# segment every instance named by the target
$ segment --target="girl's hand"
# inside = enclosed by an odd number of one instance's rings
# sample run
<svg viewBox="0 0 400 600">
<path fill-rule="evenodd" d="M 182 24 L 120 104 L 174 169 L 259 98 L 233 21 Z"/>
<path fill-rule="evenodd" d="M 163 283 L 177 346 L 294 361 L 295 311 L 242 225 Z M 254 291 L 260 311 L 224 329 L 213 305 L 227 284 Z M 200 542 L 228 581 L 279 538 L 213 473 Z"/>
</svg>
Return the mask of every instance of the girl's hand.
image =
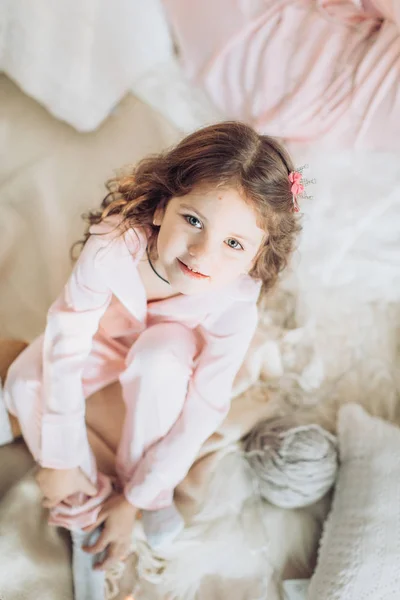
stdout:
<svg viewBox="0 0 400 600">
<path fill-rule="evenodd" d="M 119 494 L 113 496 L 106 500 L 100 512 L 97 520 L 95 524 L 84 529 L 88 532 L 92 531 L 104 522 L 105 526 L 99 538 L 95 544 L 91 546 L 87 546 L 82 549 L 91 554 L 96 554 L 101 552 L 108 548 L 106 558 L 100 563 L 96 564 L 94 568 L 98 570 L 105 570 L 113 563 L 119 560 L 123 560 L 127 558 L 131 544 L 131 538 L 134 524 L 138 511 L 135 507 L 130 504 L 123 494 Z"/>
<path fill-rule="evenodd" d="M 45 508 L 53 508 L 70 496 L 80 492 L 90 496 L 96 495 L 97 489 L 79 467 L 69 469 L 57 469 L 41 468 L 36 475 L 36 480 L 43 494 L 44 498 L 42 503 Z"/>
</svg>

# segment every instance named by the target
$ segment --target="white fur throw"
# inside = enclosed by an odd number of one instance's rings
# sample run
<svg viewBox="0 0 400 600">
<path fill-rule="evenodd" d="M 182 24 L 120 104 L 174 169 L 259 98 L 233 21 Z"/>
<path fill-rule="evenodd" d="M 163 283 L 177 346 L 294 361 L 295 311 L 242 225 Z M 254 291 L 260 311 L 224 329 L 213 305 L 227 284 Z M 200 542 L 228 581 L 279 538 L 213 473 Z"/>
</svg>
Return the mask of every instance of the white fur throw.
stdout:
<svg viewBox="0 0 400 600">
<path fill-rule="evenodd" d="M 369 415 L 360 406 L 352 404 L 340 408 L 338 427 L 341 463 L 331 512 L 325 524 L 316 571 L 311 581 L 308 600 L 395 600 L 399 598 L 400 584 L 400 429 L 396 426 Z"/>
</svg>

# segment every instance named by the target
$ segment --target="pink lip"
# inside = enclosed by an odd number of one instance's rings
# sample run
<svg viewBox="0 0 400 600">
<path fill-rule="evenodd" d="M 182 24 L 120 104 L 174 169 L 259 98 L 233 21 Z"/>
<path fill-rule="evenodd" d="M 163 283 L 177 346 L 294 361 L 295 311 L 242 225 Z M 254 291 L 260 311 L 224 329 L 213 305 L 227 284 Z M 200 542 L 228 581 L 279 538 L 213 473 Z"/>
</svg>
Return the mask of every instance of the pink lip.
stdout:
<svg viewBox="0 0 400 600">
<path fill-rule="evenodd" d="M 179 267 L 184 274 L 194 279 L 207 279 L 210 277 L 201 273 L 195 272 L 189 269 L 188 266 L 179 259 L 177 259 Z"/>
</svg>

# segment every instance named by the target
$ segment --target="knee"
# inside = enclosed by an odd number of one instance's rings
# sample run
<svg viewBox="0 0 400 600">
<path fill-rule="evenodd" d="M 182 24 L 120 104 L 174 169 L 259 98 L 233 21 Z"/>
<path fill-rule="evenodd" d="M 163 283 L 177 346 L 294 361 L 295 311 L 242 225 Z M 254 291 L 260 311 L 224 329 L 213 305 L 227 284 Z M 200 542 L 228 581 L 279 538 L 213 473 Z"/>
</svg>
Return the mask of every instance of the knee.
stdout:
<svg viewBox="0 0 400 600">
<path fill-rule="evenodd" d="M 0 339 L 0 381 L 4 382 L 6 378 L 8 370 L 12 364 L 21 353 L 27 346 L 27 343 L 19 340 L 9 339 Z"/>
<path fill-rule="evenodd" d="M 8 407 L 14 414 L 18 413 L 18 408 L 19 400 L 26 402 L 30 392 L 31 392 L 39 386 L 41 381 L 41 364 L 38 344 L 34 343 L 19 354 L 9 367 L 7 373 L 4 383 L 5 397 Z"/>
<path fill-rule="evenodd" d="M 197 352 L 197 345 L 196 336 L 194 331 L 178 323 L 162 323 L 150 327 L 143 332 L 132 348 L 127 358 L 128 363 L 134 360 L 140 362 L 141 369 L 155 369 L 159 374 L 160 370 L 168 372 L 170 369 L 174 374 L 177 369 L 191 370 L 193 366 L 193 360 Z"/>
</svg>

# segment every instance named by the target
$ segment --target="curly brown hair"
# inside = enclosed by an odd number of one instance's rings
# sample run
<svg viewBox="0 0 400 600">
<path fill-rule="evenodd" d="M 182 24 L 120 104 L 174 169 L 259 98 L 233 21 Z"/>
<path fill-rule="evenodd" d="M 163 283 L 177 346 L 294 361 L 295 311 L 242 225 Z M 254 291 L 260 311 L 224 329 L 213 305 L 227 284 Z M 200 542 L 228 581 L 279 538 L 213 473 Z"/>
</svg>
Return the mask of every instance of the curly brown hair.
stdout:
<svg viewBox="0 0 400 600">
<path fill-rule="evenodd" d="M 207 126 L 189 135 L 170 150 L 144 159 L 124 175 L 117 176 L 107 182 L 108 193 L 98 210 L 91 211 L 84 217 L 90 225 L 97 224 L 110 215 L 121 215 L 121 225 L 128 227 L 144 226 L 149 232 L 149 250 L 154 253 L 159 228 L 152 223 L 156 209 L 165 204 L 173 197 L 184 196 L 200 185 L 215 185 L 235 188 L 255 208 L 259 224 L 268 234 L 260 248 L 250 274 L 254 278 L 262 281 L 264 291 L 271 289 L 276 282 L 279 274 L 286 266 L 294 245 L 295 238 L 300 229 L 298 219 L 293 210 L 293 202 L 288 175 L 294 168 L 289 154 L 275 138 L 259 134 L 245 123 L 227 121 Z M 90 235 L 87 229 L 83 245 Z"/>
</svg>

